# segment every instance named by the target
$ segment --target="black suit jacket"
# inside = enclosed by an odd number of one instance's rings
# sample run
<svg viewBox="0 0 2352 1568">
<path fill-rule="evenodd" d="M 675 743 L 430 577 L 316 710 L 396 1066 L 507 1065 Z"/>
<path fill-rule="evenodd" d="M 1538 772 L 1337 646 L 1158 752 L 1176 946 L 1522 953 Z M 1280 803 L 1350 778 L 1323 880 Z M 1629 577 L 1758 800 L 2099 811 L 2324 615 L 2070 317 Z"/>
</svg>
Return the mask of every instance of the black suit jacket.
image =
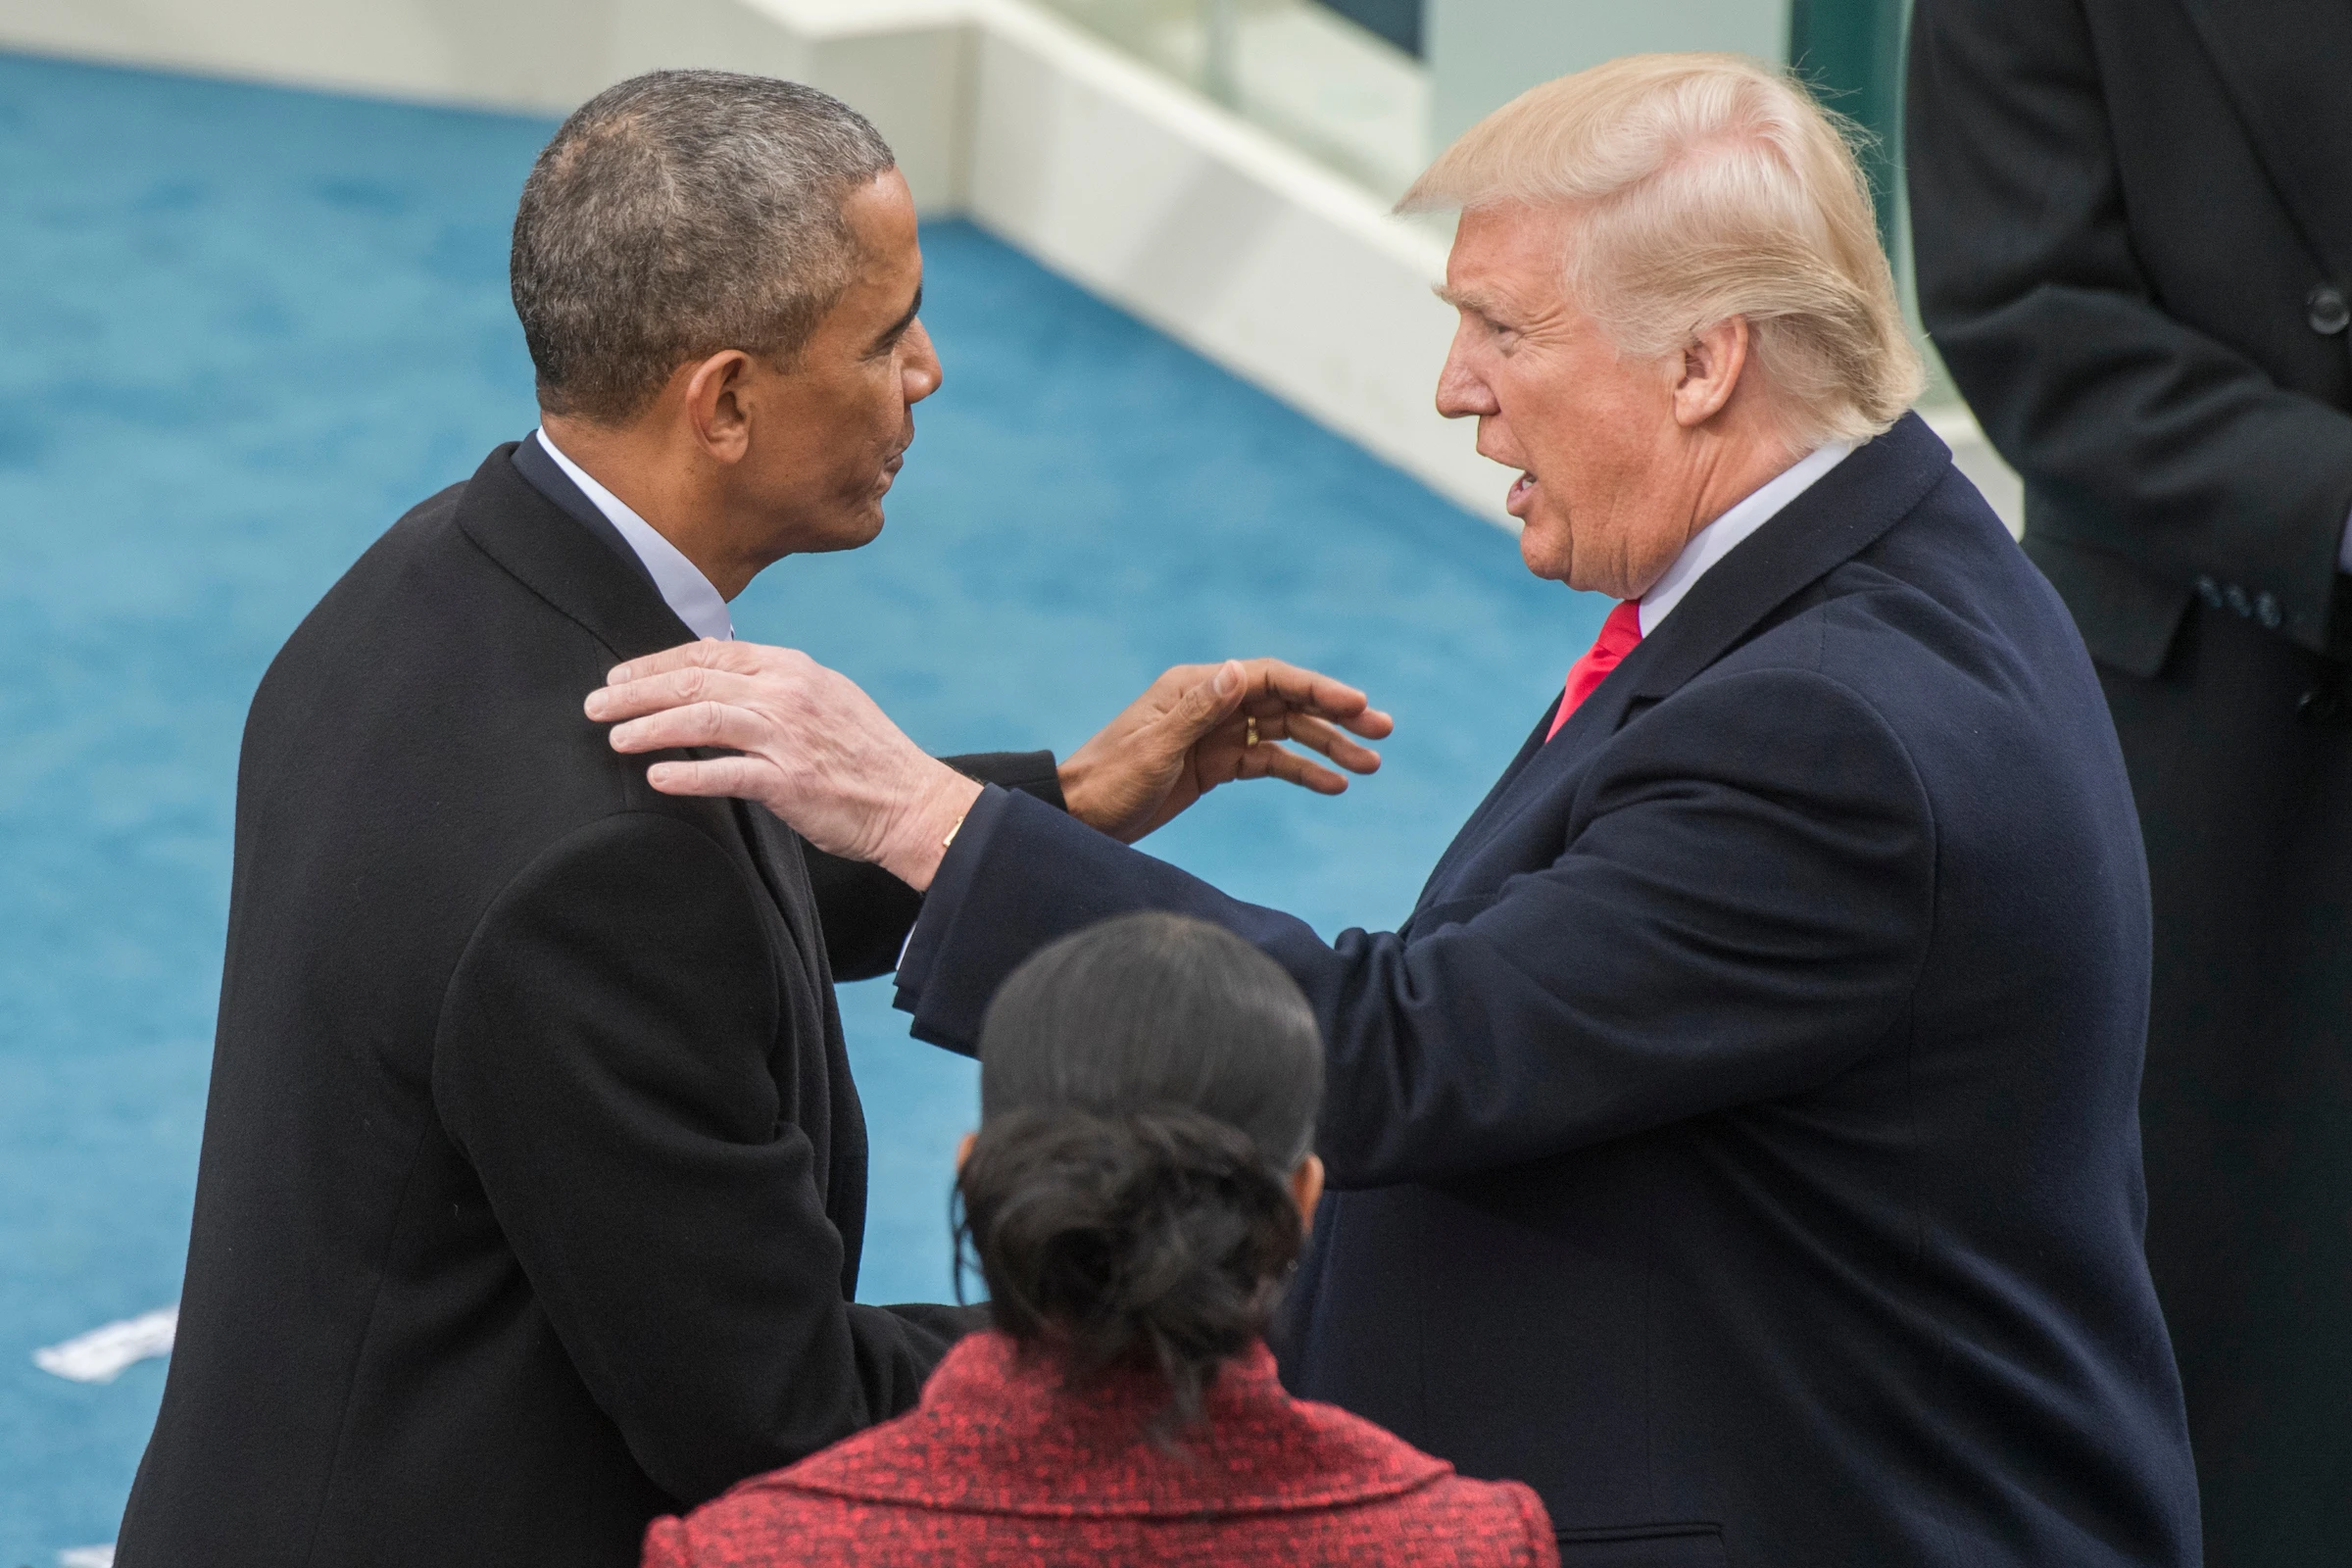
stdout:
<svg viewBox="0 0 2352 1568">
<path fill-rule="evenodd" d="M 2137 677 L 2157 672 L 2196 593 L 2317 653 L 2340 651 L 2352 629 L 2339 610 L 2337 553 L 2352 507 L 2352 111 L 2344 106 L 2352 9 L 2340 0 L 1918 0 L 1912 23 L 1905 149 L 1921 314 L 1991 442 L 2026 479 L 2027 549 L 2064 596 L 2097 658 Z"/>
<path fill-rule="evenodd" d="M 906 1407 L 965 1319 L 956 1308 L 855 1305 L 867 1139 L 835 1007 L 822 914 L 798 839 L 757 807 L 660 796 L 580 709 L 611 663 L 690 639 L 624 546 L 543 458 L 528 478 L 503 447 L 473 476 L 412 512 L 364 556 L 294 633 L 256 694 L 241 758 L 229 937 L 185 1292 L 166 1396 L 120 1535 L 124 1568 L 334 1564 L 634 1564 L 644 1524 Z M 837 865 L 833 906 L 868 948 L 908 898 Z M 996 759 L 986 770 L 1012 781 L 1050 777 L 1051 758 Z"/>
<path fill-rule="evenodd" d="M 1475 1475 L 1528 1480 L 1544 1497 L 1572 1565 L 2180 1564 L 2196 1560 L 2196 1505 L 2177 1377 L 2141 1252 L 2142 1191 L 2134 1108 L 2149 968 L 2147 887 L 2124 771 L 2088 661 L 2062 606 L 1916 416 L 1837 467 L 1713 567 L 1547 745 L 1548 712 L 1439 864 L 1409 920 L 1393 935 L 1350 930 L 1334 942 L 1002 791 L 987 791 L 939 871 L 899 979 L 918 1035 L 968 1046 L 995 986 L 1024 956 L 1066 930 L 1134 907 L 1179 909 L 1226 924 L 1280 960 L 1308 993 L 1328 1039 L 1329 1083 L 1318 1144 L 1333 1183 L 1294 1298 L 1286 1375 L 1299 1394 L 1348 1405 Z"/>
</svg>

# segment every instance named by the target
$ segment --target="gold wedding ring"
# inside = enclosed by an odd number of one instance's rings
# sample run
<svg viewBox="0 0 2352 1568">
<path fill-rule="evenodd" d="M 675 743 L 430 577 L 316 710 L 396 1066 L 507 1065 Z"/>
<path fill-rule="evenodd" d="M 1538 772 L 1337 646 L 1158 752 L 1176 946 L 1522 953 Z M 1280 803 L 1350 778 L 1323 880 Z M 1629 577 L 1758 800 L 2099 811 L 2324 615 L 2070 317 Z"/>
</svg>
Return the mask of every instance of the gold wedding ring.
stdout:
<svg viewBox="0 0 2352 1568">
<path fill-rule="evenodd" d="M 1260 738 L 1257 727 L 1257 722 L 1254 716 L 1249 716 L 1246 720 L 1246 746 L 1253 747 L 1259 744 Z"/>
</svg>

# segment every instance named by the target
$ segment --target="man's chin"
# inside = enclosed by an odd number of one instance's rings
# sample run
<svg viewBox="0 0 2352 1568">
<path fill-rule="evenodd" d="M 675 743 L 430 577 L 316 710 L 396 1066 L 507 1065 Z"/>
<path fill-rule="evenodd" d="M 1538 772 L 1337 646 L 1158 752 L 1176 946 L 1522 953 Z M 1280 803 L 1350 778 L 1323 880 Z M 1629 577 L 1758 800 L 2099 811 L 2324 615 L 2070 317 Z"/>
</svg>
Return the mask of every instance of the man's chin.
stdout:
<svg viewBox="0 0 2352 1568">
<path fill-rule="evenodd" d="M 1543 579 L 1570 583 L 1575 553 L 1543 518 L 1531 519 L 1523 525 L 1519 539 L 1522 560 L 1532 574 Z"/>
<path fill-rule="evenodd" d="M 858 549 L 870 543 L 883 531 L 885 520 L 883 509 L 878 496 L 861 507 L 846 509 L 830 517 L 823 528 L 794 545 L 792 554 L 825 554 Z"/>
<path fill-rule="evenodd" d="M 872 542 L 884 531 L 885 517 L 882 508 L 877 504 L 856 521 L 854 525 L 845 529 L 841 540 L 830 548 L 837 550 L 851 550 L 860 548 Z"/>
</svg>

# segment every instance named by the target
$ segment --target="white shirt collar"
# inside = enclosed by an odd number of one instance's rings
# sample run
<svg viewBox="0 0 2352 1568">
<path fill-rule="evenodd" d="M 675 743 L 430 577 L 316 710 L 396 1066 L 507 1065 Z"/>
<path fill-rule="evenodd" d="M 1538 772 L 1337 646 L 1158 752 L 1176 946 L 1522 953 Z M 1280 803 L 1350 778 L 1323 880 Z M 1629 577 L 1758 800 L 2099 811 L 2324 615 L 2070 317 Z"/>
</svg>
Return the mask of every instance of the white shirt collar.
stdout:
<svg viewBox="0 0 2352 1568">
<path fill-rule="evenodd" d="M 533 432 L 541 447 L 610 521 L 641 561 L 668 608 L 698 637 L 733 641 L 734 633 L 726 602 L 689 558 L 557 447 L 542 428 Z"/>
<path fill-rule="evenodd" d="M 1642 636 L 1649 636 L 1703 573 L 1854 451 L 1852 443 L 1833 443 L 1820 447 L 1761 486 L 1692 536 L 1662 577 L 1642 596 L 1638 613 Z"/>
</svg>

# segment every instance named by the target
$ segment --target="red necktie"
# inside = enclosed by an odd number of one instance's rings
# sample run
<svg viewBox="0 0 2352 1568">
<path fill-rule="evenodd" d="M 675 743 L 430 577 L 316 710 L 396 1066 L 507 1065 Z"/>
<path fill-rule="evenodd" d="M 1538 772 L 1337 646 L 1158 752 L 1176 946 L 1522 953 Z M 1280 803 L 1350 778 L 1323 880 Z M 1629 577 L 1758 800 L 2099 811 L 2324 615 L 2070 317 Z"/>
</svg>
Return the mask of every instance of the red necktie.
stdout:
<svg viewBox="0 0 2352 1568">
<path fill-rule="evenodd" d="M 1555 736 L 1577 709 L 1642 640 L 1638 601 L 1629 601 L 1618 604 L 1607 615 L 1592 647 L 1571 666 L 1566 679 L 1564 698 L 1545 740 Z"/>
</svg>

